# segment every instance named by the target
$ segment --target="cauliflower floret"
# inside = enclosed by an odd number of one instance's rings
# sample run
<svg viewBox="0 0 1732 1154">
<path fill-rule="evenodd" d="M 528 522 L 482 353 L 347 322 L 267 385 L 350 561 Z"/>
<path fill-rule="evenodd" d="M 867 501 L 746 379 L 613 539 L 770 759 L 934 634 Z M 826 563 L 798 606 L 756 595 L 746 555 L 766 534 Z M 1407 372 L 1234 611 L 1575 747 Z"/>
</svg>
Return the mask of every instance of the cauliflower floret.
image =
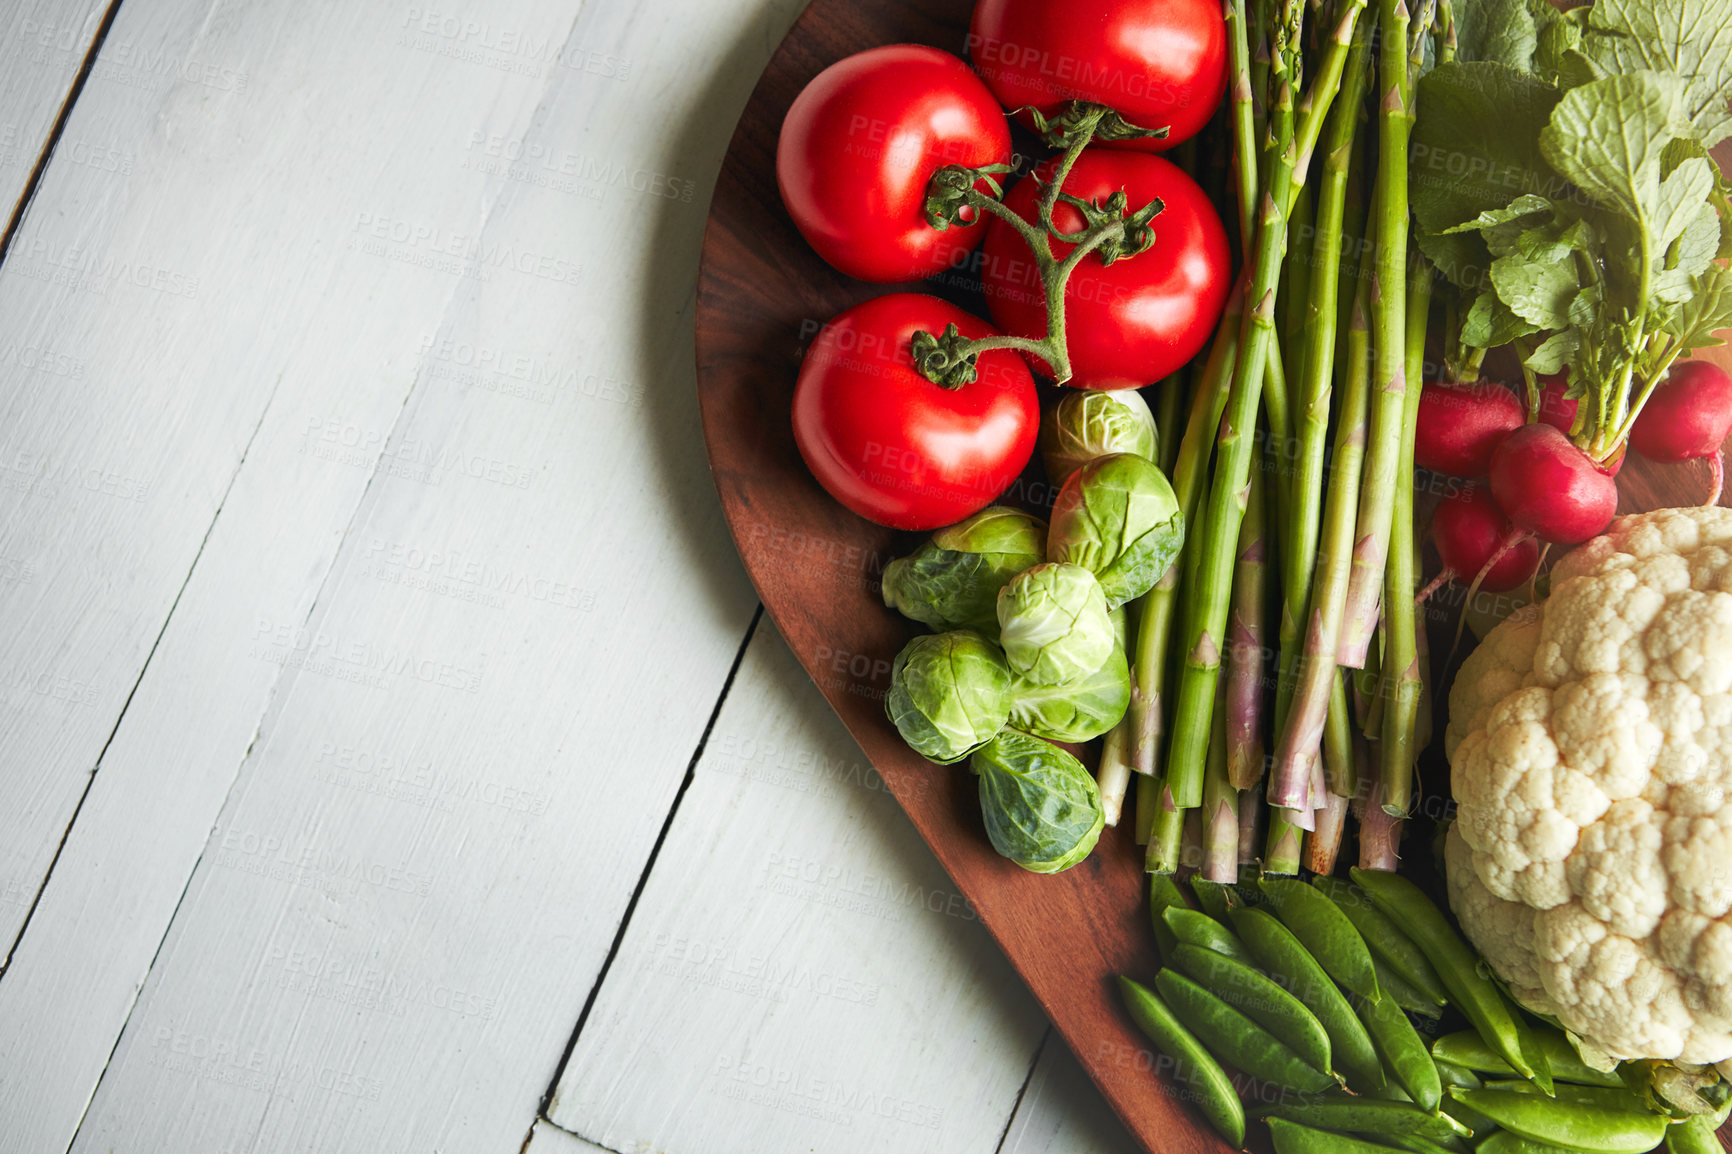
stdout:
<svg viewBox="0 0 1732 1154">
<path fill-rule="evenodd" d="M 1465 661 L 1450 697 L 1450 720 L 1445 737 L 1447 754 L 1453 762 L 1457 746 L 1467 733 L 1483 728 L 1488 712 L 1524 685 L 1523 670 L 1531 670 L 1540 635 L 1537 613 L 1530 607 L 1513 616 L 1484 639 Z"/>
<path fill-rule="evenodd" d="M 1471 862 L 1474 853 L 1462 837 L 1458 826 L 1452 826 L 1445 841 L 1450 903 L 1456 915 L 1489 964 L 1505 979 L 1512 992 L 1526 1004 L 1538 1010 L 1547 1001 L 1532 944 L 1534 909 L 1522 903 L 1502 900 L 1479 882 Z"/>
<path fill-rule="evenodd" d="M 1463 665 L 1452 694 L 1447 746 L 1458 813 L 1446 851 L 1451 903 L 1465 931 L 1522 1003 L 1554 1017 L 1607 1059 L 1653 1058 L 1732 1065 L 1732 509 L 1667 510 L 1623 518 L 1555 566 L 1550 597 L 1532 611 L 1496 627 Z"/>
<path fill-rule="evenodd" d="M 1722 695 L 1732 688 L 1732 662 L 1726 661 L 1727 648 L 1732 645 L 1732 594 L 1721 592 L 1697 592 L 1687 589 L 1669 598 L 1643 635 L 1643 649 L 1649 659 L 1652 679 L 1683 681 L 1700 696 Z"/>
<path fill-rule="evenodd" d="M 1560 685 L 1554 692 L 1554 737 L 1564 765 L 1587 775 L 1610 799 L 1619 800 L 1639 796 L 1646 786 L 1662 745 L 1662 733 L 1649 721 L 1649 710 L 1644 697 L 1637 695 L 1647 688 L 1641 678 L 1624 679 L 1610 673 L 1597 673 Z"/>
<path fill-rule="evenodd" d="M 1615 933 L 1629 938 L 1644 938 L 1655 931 L 1667 908 L 1667 875 L 1661 863 L 1661 827 L 1654 822 L 1654 809 L 1640 798 L 1615 803 L 1601 820 L 1585 830 L 1566 866 L 1569 888 L 1586 911 Z"/>
<path fill-rule="evenodd" d="M 1695 816 L 1673 816 L 1666 822 L 1664 859 L 1670 880 L 1670 899 L 1676 905 L 1710 918 L 1723 918 L 1732 908 L 1732 808 L 1722 808 L 1712 813 Z"/>
<path fill-rule="evenodd" d="M 1675 972 L 1658 963 L 1644 943 L 1611 932 L 1580 905 L 1567 904 L 1535 916 L 1534 940 L 1542 982 L 1566 1027 L 1576 1031 L 1575 1020 L 1591 1021 L 1596 1025 L 1591 1036 L 1599 1047 L 1619 1058 L 1642 1054 L 1676 1057 L 1682 1054 L 1692 1020 Z"/>
</svg>

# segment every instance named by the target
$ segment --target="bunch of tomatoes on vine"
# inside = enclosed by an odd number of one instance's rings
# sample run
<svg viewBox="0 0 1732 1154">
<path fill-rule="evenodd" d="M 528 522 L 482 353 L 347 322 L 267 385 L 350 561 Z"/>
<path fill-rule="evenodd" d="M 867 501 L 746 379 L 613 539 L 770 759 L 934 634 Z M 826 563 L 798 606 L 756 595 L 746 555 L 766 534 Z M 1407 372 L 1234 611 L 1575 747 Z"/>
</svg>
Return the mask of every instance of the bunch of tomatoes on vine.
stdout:
<svg viewBox="0 0 1732 1154">
<path fill-rule="evenodd" d="M 941 49 L 907 43 L 877 47 L 840 60 L 821 71 L 794 100 L 781 129 L 776 164 L 781 198 L 803 237 L 835 269 L 866 282 L 902 286 L 953 270 L 978 269 L 989 321 L 929 293 L 895 290 L 843 312 L 825 326 L 804 358 L 792 406 L 797 445 L 813 475 L 843 505 L 874 522 L 911 531 L 950 525 L 986 506 L 1018 477 L 1034 450 L 1040 420 L 1034 374 L 1077 388 L 1115 390 L 1145 387 L 1180 369 L 1205 346 L 1219 322 L 1232 282 L 1230 247 L 1220 216 L 1196 180 L 1160 154 L 1197 134 L 1213 117 L 1227 86 L 1227 41 L 1219 5 L 1203 0 L 1099 6 L 1083 17 L 1047 0 L 980 0 L 973 12 L 967 46 L 973 67 Z M 1018 178 L 1010 119 L 1039 136 L 1054 154 Z"/>
</svg>

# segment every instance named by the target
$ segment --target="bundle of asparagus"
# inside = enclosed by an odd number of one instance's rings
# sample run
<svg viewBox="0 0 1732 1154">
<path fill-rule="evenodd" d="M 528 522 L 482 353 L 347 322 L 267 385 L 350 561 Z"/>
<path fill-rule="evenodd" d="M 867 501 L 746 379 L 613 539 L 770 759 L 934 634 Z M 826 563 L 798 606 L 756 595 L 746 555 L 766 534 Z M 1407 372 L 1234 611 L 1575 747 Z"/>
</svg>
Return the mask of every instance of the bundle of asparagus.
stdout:
<svg viewBox="0 0 1732 1154">
<path fill-rule="evenodd" d="M 1171 478 L 1192 536 L 1181 559 L 1136 606 L 1133 707 L 1104 747 L 1102 782 L 1137 780 L 1138 830 L 1151 872 L 1174 872 L 1190 853 L 1209 879 L 1233 881 L 1241 861 L 1260 858 L 1267 872 L 1332 869 L 1350 804 L 1360 810 L 1360 864 L 1392 869 L 1425 731 L 1422 628 L 1414 611 L 1413 442 L 1434 269 L 1410 242 L 1407 159 L 1419 74 L 1453 53 L 1452 17 L 1447 0 L 1372 0 L 1227 0 L 1233 175 L 1245 261 L 1209 354 L 1195 375 L 1182 435 L 1177 427 L 1182 383 L 1168 382 L 1173 403 L 1159 405 L 1162 444 L 1179 444 Z M 1279 611 L 1272 645 L 1267 605 L 1271 575 Z M 1272 755 L 1264 755 L 1265 726 L 1276 736 Z M 1274 694 L 1263 691 L 1273 664 Z"/>
</svg>

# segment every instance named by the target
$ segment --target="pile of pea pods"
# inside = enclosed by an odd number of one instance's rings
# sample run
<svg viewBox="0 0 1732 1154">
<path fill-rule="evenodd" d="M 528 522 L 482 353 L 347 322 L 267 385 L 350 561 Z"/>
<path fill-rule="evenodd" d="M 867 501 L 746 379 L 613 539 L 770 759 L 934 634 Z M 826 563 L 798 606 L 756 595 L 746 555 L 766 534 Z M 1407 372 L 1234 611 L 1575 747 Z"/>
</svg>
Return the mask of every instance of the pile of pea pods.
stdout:
<svg viewBox="0 0 1732 1154">
<path fill-rule="evenodd" d="M 1267 1124 L 1276 1154 L 1368 1154 L 1404 1150 L 1422 1154 L 1645 1154 L 1663 1141 L 1673 1154 L 1721 1153 L 1715 1133 L 1732 1103 L 1713 1102 L 1714 1113 L 1666 1112 L 1633 1079 L 1588 1067 L 1562 1032 L 1531 1020 L 1509 1000 L 1440 908 L 1412 881 L 1395 873 L 1354 869 L 1352 879 L 1269 877 L 1228 885 L 1191 879 L 1196 909 L 1173 875 L 1154 875 L 1150 907 L 1164 965 L 1150 987 L 1122 975 L 1119 982 L 1130 1015 L 1169 1063 L 1179 1091 L 1232 1147 L 1243 1147 L 1249 1118 Z M 1434 1036 L 1446 1006 L 1466 1017 L 1470 1029 Z"/>
</svg>

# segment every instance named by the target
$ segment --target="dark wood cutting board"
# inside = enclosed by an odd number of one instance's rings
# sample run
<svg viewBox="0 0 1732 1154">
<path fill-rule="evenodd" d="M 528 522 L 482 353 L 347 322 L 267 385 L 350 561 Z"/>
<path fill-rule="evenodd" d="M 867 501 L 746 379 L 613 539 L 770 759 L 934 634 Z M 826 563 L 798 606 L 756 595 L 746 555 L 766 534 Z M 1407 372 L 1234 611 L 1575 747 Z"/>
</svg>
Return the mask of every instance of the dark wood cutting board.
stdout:
<svg viewBox="0 0 1732 1154">
<path fill-rule="evenodd" d="M 857 302 L 892 289 L 852 281 L 831 269 L 805 244 L 781 208 L 773 171 L 776 136 L 787 106 L 813 75 L 842 56 L 879 44 L 918 41 L 962 54 L 971 0 L 814 0 L 770 61 L 738 125 L 716 188 L 703 249 L 696 326 L 699 395 L 709 459 L 724 511 L 747 571 L 781 633 L 1132 1134 L 1149 1150 L 1172 1154 L 1226 1151 L 1153 1068 L 1157 1060 L 1120 1008 L 1113 977 L 1123 972 L 1148 980 L 1159 966 L 1145 912 L 1146 879 L 1127 822 L 1103 835 L 1098 849 L 1080 866 L 1057 876 L 1033 876 L 997 856 L 984 837 L 972 776 L 964 766 L 933 766 L 905 747 L 882 711 L 892 657 L 919 628 L 883 607 L 877 581 L 883 566 L 918 539 L 867 523 L 831 499 L 811 478 L 796 451 L 788 416 L 801 353 L 824 321 Z M 1636 461 L 1625 471 L 1626 493 L 1648 506 L 1699 501 L 1704 471 L 1649 468 Z M 921 286 L 969 303 L 955 286 Z"/>
</svg>

